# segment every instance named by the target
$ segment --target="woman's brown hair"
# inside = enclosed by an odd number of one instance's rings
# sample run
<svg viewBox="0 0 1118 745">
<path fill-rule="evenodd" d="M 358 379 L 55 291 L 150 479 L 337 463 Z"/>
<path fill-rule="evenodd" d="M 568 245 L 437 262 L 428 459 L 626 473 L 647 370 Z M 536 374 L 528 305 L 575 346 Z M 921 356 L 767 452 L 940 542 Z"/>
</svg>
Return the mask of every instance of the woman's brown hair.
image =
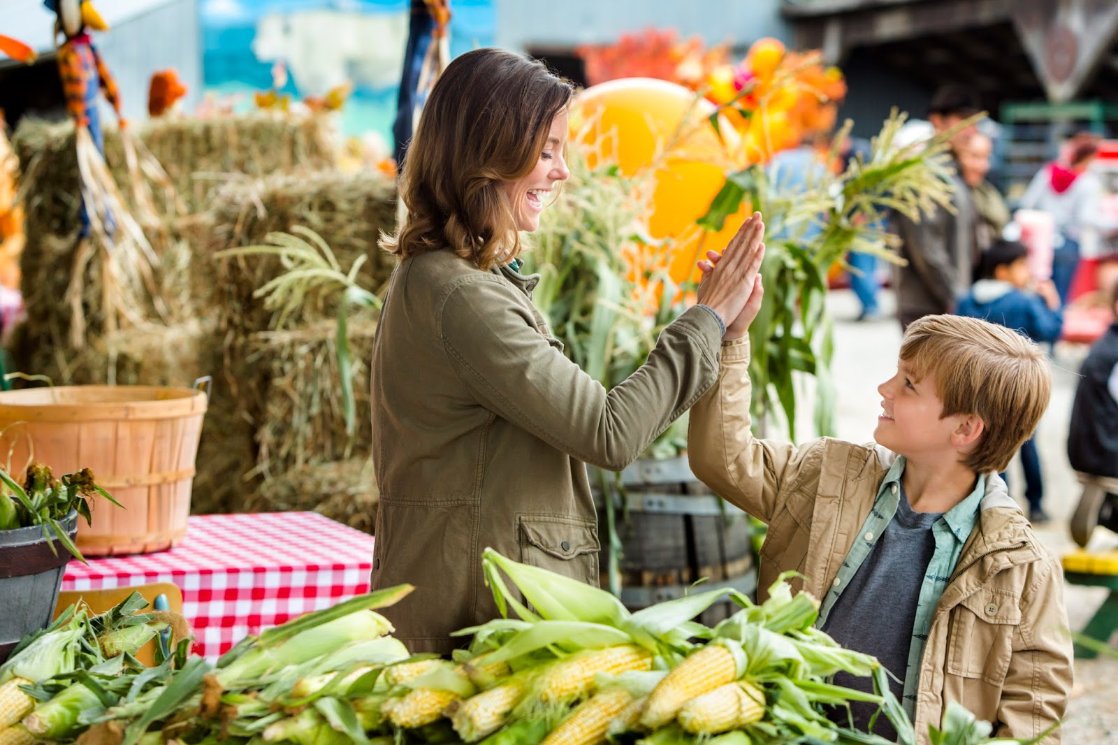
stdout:
<svg viewBox="0 0 1118 745">
<path fill-rule="evenodd" d="M 453 60 L 439 79 L 425 105 L 402 171 L 400 193 L 408 214 L 393 236 L 382 236 L 379 245 L 403 259 L 430 250 L 448 249 L 484 269 L 513 260 L 521 249 L 513 206 L 504 185 L 528 174 L 536 166 L 547 140 L 553 118 L 567 107 L 574 90 L 569 83 L 549 72 L 543 64 L 504 50 L 487 48 L 471 51 Z"/>
</svg>

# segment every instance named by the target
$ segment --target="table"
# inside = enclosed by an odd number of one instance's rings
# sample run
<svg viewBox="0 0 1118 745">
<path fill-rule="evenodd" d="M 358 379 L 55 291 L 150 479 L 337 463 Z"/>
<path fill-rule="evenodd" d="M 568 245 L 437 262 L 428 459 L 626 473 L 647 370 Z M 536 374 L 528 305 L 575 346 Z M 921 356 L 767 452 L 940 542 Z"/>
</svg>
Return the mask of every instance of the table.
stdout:
<svg viewBox="0 0 1118 745">
<path fill-rule="evenodd" d="M 1083 636 L 1105 645 L 1118 627 L 1118 550 L 1095 553 L 1079 549 L 1064 556 L 1062 562 L 1067 582 L 1083 585 L 1109 588 L 1109 593 L 1082 631 Z M 1077 642 L 1074 646 L 1075 657 L 1085 659 L 1094 658 L 1098 652 Z"/>
<path fill-rule="evenodd" d="M 64 575 L 61 590 L 94 590 L 140 585 L 155 582 L 173 582 L 183 591 L 183 612 L 195 634 L 194 652 L 213 660 L 241 639 L 310 611 L 325 608 L 369 590 L 374 538 L 311 511 L 190 516 L 184 543 L 169 550 L 147 554 L 89 559 L 88 565 L 71 560 Z"/>
</svg>

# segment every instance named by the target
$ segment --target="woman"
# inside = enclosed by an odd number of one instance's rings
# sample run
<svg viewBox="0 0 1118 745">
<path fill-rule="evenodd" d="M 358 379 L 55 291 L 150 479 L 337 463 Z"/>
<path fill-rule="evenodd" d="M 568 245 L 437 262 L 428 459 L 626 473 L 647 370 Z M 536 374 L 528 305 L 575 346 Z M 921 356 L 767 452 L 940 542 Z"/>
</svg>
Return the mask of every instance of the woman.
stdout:
<svg viewBox="0 0 1118 745">
<path fill-rule="evenodd" d="M 373 453 L 380 492 L 373 574 L 374 588 L 410 582 L 417 590 L 386 613 L 411 651 L 449 652 L 455 645 L 449 632 L 497 617 L 497 609 L 482 579 L 480 556 L 487 545 L 510 557 L 597 584 L 599 544 L 595 513 L 584 463 L 617 470 L 636 459 L 649 443 L 716 381 L 725 318 L 736 318 L 747 299 L 758 270 L 763 227 L 759 214 L 749 219 L 698 291 L 698 302 L 664 331 L 645 365 L 610 392 L 568 360 L 529 297 L 537 278 L 519 274 L 520 231 L 533 231 L 556 188 L 570 175 L 563 160 L 572 87 L 539 64 L 505 51 L 480 48 L 452 61 L 431 93 L 410 146 L 400 189 L 409 215 L 381 245 L 400 257 L 383 308 L 372 358 Z"/>
<path fill-rule="evenodd" d="M 1058 161 L 1049 164 L 1034 176 L 1019 204 L 1019 208 L 1041 210 L 1049 213 L 1053 218 L 1057 232 L 1057 244 L 1053 254 L 1052 277 L 1063 305 L 1068 303 L 1073 280 L 1081 257 L 1096 258 L 1100 251 L 1100 241 L 1113 237 L 1118 227 L 1113 220 L 1103 215 L 1100 205 L 1104 192 L 1102 180 L 1090 168 L 1098 153 L 1098 138 L 1082 134 L 1073 137 L 1069 144 L 1066 164 Z"/>
</svg>

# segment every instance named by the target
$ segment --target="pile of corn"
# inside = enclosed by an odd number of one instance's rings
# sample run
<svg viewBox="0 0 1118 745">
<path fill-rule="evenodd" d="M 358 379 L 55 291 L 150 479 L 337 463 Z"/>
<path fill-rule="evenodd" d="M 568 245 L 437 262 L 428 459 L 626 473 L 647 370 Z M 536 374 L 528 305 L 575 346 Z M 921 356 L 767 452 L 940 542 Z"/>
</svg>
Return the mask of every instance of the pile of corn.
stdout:
<svg viewBox="0 0 1118 745">
<path fill-rule="evenodd" d="M 883 671 L 873 658 L 843 649 L 813 627 L 818 603 L 807 594 L 792 595 L 786 582 L 774 585 L 771 598 L 759 607 L 738 595 L 742 611 L 711 629 L 691 620 L 733 590 L 700 593 L 630 614 L 611 594 L 486 551 L 484 571 L 503 611 L 511 607 L 519 619 L 500 619 L 459 633 L 473 640 L 451 659 L 409 654 L 378 609 L 395 602 L 412 590 L 407 585 L 375 592 L 311 614 L 242 641 L 211 667 L 205 659 L 185 657 L 185 645 L 155 669 L 137 669 L 133 658 L 102 653 L 77 673 L 73 650 L 80 629 L 53 642 L 55 669 L 30 670 L 28 665 L 0 667 L 0 679 L 22 696 L 21 707 L 0 723 L 0 745 L 77 741 L 79 745 L 192 744 L 403 745 L 410 743 L 481 743 L 485 745 L 563 745 L 605 743 L 736 745 L 791 743 L 887 743 L 881 738 L 835 725 L 823 714 L 823 706 L 842 707 L 852 700 L 878 701 L 906 744 L 915 741 L 912 725 L 894 699 L 835 686 L 824 679 L 838 671 L 874 675 L 877 686 L 884 686 Z M 949 742 L 966 745 L 986 744 L 989 726 L 957 708 L 945 718 L 953 733 Z M 520 590 L 509 592 L 503 574 Z"/>
</svg>

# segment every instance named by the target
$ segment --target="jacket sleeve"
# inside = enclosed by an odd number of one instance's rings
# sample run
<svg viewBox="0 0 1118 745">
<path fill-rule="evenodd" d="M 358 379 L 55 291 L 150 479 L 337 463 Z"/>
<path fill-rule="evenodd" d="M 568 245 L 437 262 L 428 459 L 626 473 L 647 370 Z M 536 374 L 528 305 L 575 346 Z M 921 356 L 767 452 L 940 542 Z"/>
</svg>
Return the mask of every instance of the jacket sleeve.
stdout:
<svg viewBox="0 0 1118 745">
<path fill-rule="evenodd" d="M 689 463 L 695 475 L 721 497 L 766 523 L 772 519 L 780 505 L 780 493 L 796 471 L 804 451 L 791 444 L 756 439 L 752 436 L 750 408 L 752 387 L 749 375 L 750 354 L 749 339 L 723 344 L 722 364 L 717 383 L 692 409 L 689 420 L 688 447 Z"/>
<path fill-rule="evenodd" d="M 63 86 L 67 110 L 77 126 L 88 126 L 88 121 L 85 98 L 88 82 L 86 73 L 80 57 L 71 44 L 67 43 L 58 48 L 57 61 Z"/>
<path fill-rule="evenodd" d="M 561 353 L 559 343 L 550 341 L 538 331 L 529 310 L 509 294 L 516 291 L 499 278 L 486 276 L 460 285 L 450 292 L 437 315 L 441 340 L 451 365 L 482 406 L 578 460 L 617 471 L 634 461 L 667 426 L 689 408 L 716 381 L 721 331 L 714 315 L 700 308 L 690 308 L 664 330 L 646 361 L 633 374 L 609 391 Z"/>
<path fill-rule="evenodd" d="M 1024 209 L 1039 209 L 1040 201 L 1049 181 L 1049 169 L 1046 165 L 1034 175 L 1019 203 L 1019 208 Z"/>
<path fill-rule="evenodd" d="M 937 206 L 933 214 L 925 215 L 920 223 L 916 223 L 903 216 L 899 216 L 894 225 L 902 242 L 902 251 L 911 268 L 920 278 L 923 285 L 946 313 L 953 308 L 957 294 L 961 294 L 961 285 L 957 276 L 958 272 L 950 250 L 956 243 L 955 236 L 956 230 L 954 218 L 946 209 Z"/>
<path fill-rule="evenodd" d="M 121 113 L 121 105 L 118 87 L 114 78 L 105 64 L 101 56 L 96 49 L 91 46 L 92 53 L 95 60 L 101 88 L 106 98 L 112 106 L 119 117 Z"/>
<path fill-rule="evenodd" d="M 1063 314 L 1061 310 L 1051 310 L 1042 299 L 1036 296 L 1031 296 L 1029 302 L 1030 327 L 1027 334 L 1035 341 L 1053 343 L 1058 340 L 1062 331 L 1063 321 Z"/>
<path fill-rule="evenodd" d="M 1024 739 L 1035 738 L 1061 720 L 1064 716 L 1073 682 L 1073 654 L 1064 599 L 1062 574 L 1054 558 L 1048 556 L 1036 564 L 1034 575 L 1021 600 L 1022 615 L 1000 701 L 995 736 Z M 1060 739 L 1058 731 L 1044 740 L 1042 745 L 1058 745 Z"/>
</svg>

